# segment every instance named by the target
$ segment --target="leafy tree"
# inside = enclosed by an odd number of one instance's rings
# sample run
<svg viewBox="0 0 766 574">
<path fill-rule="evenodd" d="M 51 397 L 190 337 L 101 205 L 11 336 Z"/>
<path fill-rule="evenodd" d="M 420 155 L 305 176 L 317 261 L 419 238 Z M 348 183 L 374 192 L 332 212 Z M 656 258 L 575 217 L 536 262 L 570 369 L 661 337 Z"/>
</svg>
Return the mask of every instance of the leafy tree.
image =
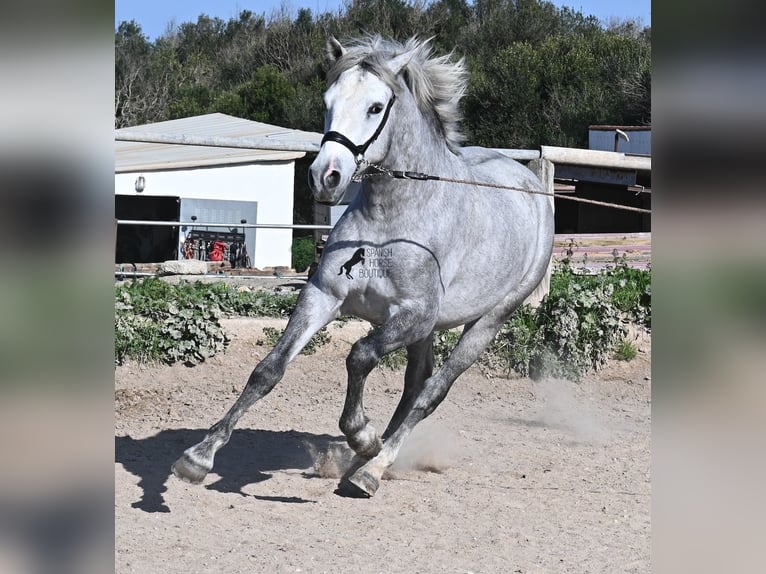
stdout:
<svg viewBox="0 0 766 574">
<path fill-rule="evenodd" d="M 196 84 L 180 91 L 175 100 L 168 107 L 167 113 L 168 119 L 173 119 L 189 117 L 208 113 L 212 99 L 212 95 L 210 90 L 205 84 Z"/>
<path fill-rule="evenodd" d="M 244 117 L 247 115 L 247 111 L 240 95 L 234 92 L 229 92 L 227 91 L 217 96 L 211 106 L 209 111 L 214 112 L 218 112 L 230 115 L 236 117 Z"/>
<path fill-rule="evenodd" d="M 149 67 L 149 59 L 152 52 L 152 46 L 143 33 L 139 24 L 134 21 L 120 23 L 115 38 L 115 121 L 118 127 L 140 123 L 146 121 L 150 96 L 148 92 L 149 86 L 147 79 Z"/>
<path fill-rule="evenodd" d="M 570 8 L 559 8 L 545 0 L 362 0 L 347 0 L 339 12 L 316 14 L 305 8 L 293 13 L 285 5 L 269 16 L 245 10 L 227 21 L 201 14 L 196 21 L 173 26 L 153 42 L 149 42 L 136 22 L 121 22 L 115 33 L 115 126 L 120 127 L 217 111 L 237 116 L 305 130 L 321 131 L 324 113 L 322 98 L 326 68 L 325 43 L 330 34 L 342 39 L 373 31 L 402 40 L 410 36 L 431 37 L 436 53 L 452 52 L 465 57 L 471 76 L 465 106 L 465 130 L 472 143 L 496 147 L 534 147 L 544 144 L 585 146 L 589 123 L 642 124 L 651 122 L 651 29 L 634 20 L 614 20 L 603 26 L 597 19 Z"/>
<path fill-rule="evenodd" d="M 443 51 L 450 51 L 459 41 L 470 20 L 471 10 L 466 0 L 444 0 L 430 4 L 426 10 L 426 21 L 432 35 L 434 36 L 434 44 Z"/>
<path fill-rule="evenodd" d="M 420 18 L 422 9 L 402 0 L 353 0 L 347 7 L 345 18 L 350 32 L 355 35 L 369 33 L 377 33 L 402 41 L 413 35 L 418 35 L 422 33 Z"/>
<path fill-rule="evenodd" d="M 540 79 L 541 62 L 539 53 L 528 43 L 516 43 L 492 58 L 484 70 L 477 70 L 472 74 L 468 94 L 465 99 L 464 108 L 470 128 L 472 143 L 486 146 L 516 148 L 531 147 L 539 137 L 540 116 L 542 105 Z"/>
<path fill-rule="evenodd" d="M 482 64 L 474 61 L 468 95 L 463 103 L 472 143 L 495 147 L 535 147 L 545 144 L 579 147 L 587 147 L 588 125 L 602 123 L 642 123 L 650 121 L 650 53 L 647 45 L 623 35 L 603 30 L 589 38 L 579 35 L 555 35 L 536 45 L 526 42 L 515 42 Z"/>
<path fill-rule="evenodd" d="M 287 113 L 287 103 L 295 97 L 295 88 L 287 78 L 274 67 L 266 65 L 256 70 L 253 79 L 243 84 L 237 88 L 236 93 L 241 99 L 245 113 L 244 117 L 257 121 L 272 123 L 279 125 L 286 125 L 288 120 Z"/>
</svg>

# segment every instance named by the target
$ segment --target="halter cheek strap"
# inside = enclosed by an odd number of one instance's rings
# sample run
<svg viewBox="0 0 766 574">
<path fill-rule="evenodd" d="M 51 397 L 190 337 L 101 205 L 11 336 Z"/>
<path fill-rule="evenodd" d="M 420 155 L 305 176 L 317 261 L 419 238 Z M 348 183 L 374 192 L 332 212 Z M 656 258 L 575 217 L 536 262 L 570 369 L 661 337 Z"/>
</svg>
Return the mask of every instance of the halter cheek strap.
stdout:
<svg viewBox="0 0 766 574">
<path fill-rule="evenodd" d="M 329 141 L 341 144 L 352 152 L 358 165 L 364 159 L 364 155 L 369 146 L 377 139 L 385 126 L 387 122 L 391 108 L 395 100 L 395 95 L 392 94 L 391 98 L 388 103 L 382 119 L 377 128 L 370 138 L 361 145 L 357 145 L 344 135 L 336 131 L 330 131 L 326 132 L 321 142 L 320 146 Z"/>
</svg>

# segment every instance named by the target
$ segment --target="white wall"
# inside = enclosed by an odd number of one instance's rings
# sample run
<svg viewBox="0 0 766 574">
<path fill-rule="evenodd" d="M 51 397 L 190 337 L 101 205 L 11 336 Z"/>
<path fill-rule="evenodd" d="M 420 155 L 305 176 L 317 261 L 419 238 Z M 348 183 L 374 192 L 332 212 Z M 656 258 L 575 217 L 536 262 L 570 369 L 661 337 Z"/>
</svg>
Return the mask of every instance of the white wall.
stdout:
<svg viewBox="0 0 766 574">
<path fill-rule="evenodd" d="M 237 166 L 177 170 L 171 171 L 115 174 L 115 193 L 122 195 L 168 196 L 186 198 L 249 201 L 258 201 L 257 223 L 293 224 L 293 203 L 294 161 L 283 161 Z M 283 266 L 291 267 L 291 257 L 292 229 L 277 230 L 257 229 L 255 253 L 251 254 L 252 266 L 260 268 Z M 135 191 L 135 181 L 139 174 L 145 177 L 145 190 L 140 194 Z"/>
</svg>

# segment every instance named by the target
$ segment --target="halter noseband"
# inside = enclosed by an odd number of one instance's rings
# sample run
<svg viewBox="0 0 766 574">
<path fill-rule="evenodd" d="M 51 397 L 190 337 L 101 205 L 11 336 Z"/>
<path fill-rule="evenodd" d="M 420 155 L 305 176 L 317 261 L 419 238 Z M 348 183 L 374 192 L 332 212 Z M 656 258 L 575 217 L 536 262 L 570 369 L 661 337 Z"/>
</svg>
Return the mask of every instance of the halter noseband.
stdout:
<svg viewBox="0 0 766 574">
<path fill-rule="evenodd" d="M 382 119 L 376 130 L 368 140 L 361 145 L 357 145 L 344 135 L 336 131 L 329 131 L 325 133 L 320 145 L 324 145 L 325 142 L 330 141 L 338 143 L 350 150 L 354 156 L 355 160 L 358 166 L 364 159 L 364 155 L 369 146 L 376 140 L 382 131 L 388 119 L 391 108 L 395 100 L 395 96 L 393 93 L 386 108 Z"/>
</svg>

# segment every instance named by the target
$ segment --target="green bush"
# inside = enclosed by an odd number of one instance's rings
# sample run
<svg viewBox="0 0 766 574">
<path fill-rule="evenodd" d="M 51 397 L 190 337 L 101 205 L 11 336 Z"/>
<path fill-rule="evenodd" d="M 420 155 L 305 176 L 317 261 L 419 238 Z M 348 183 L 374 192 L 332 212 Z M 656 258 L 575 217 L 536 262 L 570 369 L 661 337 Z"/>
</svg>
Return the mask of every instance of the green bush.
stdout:
<svg viewBox="0 0 766 574">
<path fill-rule="evenodd" d="M 626 334 L 627 328 L 621 317 L 621 313 L 612 300 L 614 289 L 610 282 L 597 283 L 589 286 L 575 280 L 568 282 L 563 290 L 553 291 L 545 298 L 538 310 L 537 325 L 540 330 L 538 347 L 533 350 L 529 373 L 531 377 L 555 376 L 579 380 L 586 370 L 597 370 L 605 364 L 614 345 Z"/>
<path fill-rule="evenodd" d="M 623 339 L 617 343 L 614 353 L 614 357 L 615 359 L 628 362 L 634 359 L 637 355 L 638 350 L 634 343 L 626 339 Z"/>
<path fill-rule="evenodd" d="M 434 357 L 434 365 L 437 367 L 441 366 L 445 361 L 454 348 L 461 336 L 461 331 L 457 330 L 445 330 L 434 333 L 434 341 L 433 345 Z"/>
<path fill-rule="evenodd" d="M 313 238 L 309 237 L 293 238 L 291 253 L 292 253 L 292 266 L 295 271 L 301 273 L 307 269 L 315 259 L 315 244 Z"/>
<path fill-rule="evenodd" d="M 557 376 L 579 380 L 586 371 L 600 369 L 611 356 L 628 357 L 631 351 L 624 345 L 628 321 L 651 327 L 651 278 L 649 270 L 635 270 L 622 265 L 591 275 L 578 274 L 568 265 L 562 265 L 552 274 L 550 291 L 537 309 L 522 305 L 501 329 L 477 363 L 487 372 L 497 371 L 514 372 L 530 377 Z M 119 365 L 127 359 L 173 363 L 178 361 L 195 364 L 225 349 L 229 341 L 218 320 L 224 315 L 286 317 L 292 314 L 298 295 L 234 290 L 223 283 L 182 282 L 176 285 L 156 278 L 146 278 L 117 287 L 115 291 L 115 360 Z M 460 331 L 449 330 L 434 333 L 434 358 L 436 367 L 442 365 L 459 339 Z M 380 366 L 398 370 L 406 364 L 406 349 L 400 349 L 382 358 Z M 330 339 L 323 329 L 308 344 L 304 353 L 311 354 Z M 266 344 L 274 345 L 282 331 L 266 330 Z"/>
<path fill-rule="evenodd" d="M 182 281 L 174 285 L 155 276 L 117 286 L 115 292 L 117 302 L 126 295 L 131 299 L 131 306 L 136 314 L 150 316 L 165 308 L 168 301 L 174 301 L 182 307 L 198 304 L 216 305 L 224 314 L 242 316 L 285 317 L 290 315 L 297 300 L 297 294 L 283 294 L 266 291 L 238 291 L 221 282 L 206 283 L 199 281 L 194 282 Z"/>
<path fill-rule="evenodd" d="M 562 265 L 552 274 L 550 292 L 537 309 L 525 305 L 518 309 L 502 327 L 493 341 L 478 360 L 478 365 L 487 373 L 501 371 L 539 378 L 546 376 L 556 376 L 579 380 L 586 371 L 601 369 L 613 352 L 619 353 L 629 321 L 651 327 L 651 278 L 649 270 L 635 270 L 622 264 L 594 275 L 577 274 L 567 265 Z M 457 333 L 449 332 L 455 339 L 450 346 L 439 347 L 438 342 L 440 334 L 436 333 L 435 352 L 437 365 L 443 362 L 456 341 Z"/>
<path fill-rule="evenodd" d="M 312 355 L 316 353 L 318 349 L 328 343 L 332 339 L 325 326 L 312 336 L 312 337 L 302 350 L 300 354 L 307 355 Z M 284 329 L 279 329 L 272 327 L 263 327 L 264 339 L 259 340 L 257 344 L 268 346 L 273 348 L 277 343 L 284 332 Z"/>
<path fill-rule="evenodd" d="M 226 349 L 230 340 L 220 324 L 220 317 L 225 314 L 251 316 L 286 317 L 291 313 L 297 298 L 296 294 L 284 295 L 266 292 L 239 292 L 222 283 L 182 282 L 175 284 L 152 277 L 122 285 L 115 288 L 115 363 L 122 364 L 129 359 L 145 362 L 155 362 L 196 364 Z"/>
<path fill-rule="evenodd" d="M 516 372 L 523 376 L 529 376 L 534 361 L 541 346 L 542 332 L 537 324 L 538 316 L 537 311 L 528 305 L 522 305 L 502 327 L 489 347 L 479 359 L 479 365 L 486 371 L 503 371 L 507 374 Z"/>
<path fill-rule="evenodd" d="M 229 339 L 220 324 L 221 310 L 217 303 L 206 294 L 200 297 L 184 287 L 177 287 L 156 279 L 150 278 L 117 290 L 115 312 L 115 362 L 122 365 L 128 358 L 146 362 L 155 362 L 196 364 L 224 350 L 229 345 Z"/>
<path fill-rule="evenodd" d="M 611 285 L 613 290 L 610 301 L 628 320 L 647 327 L 651 327 L 651 271 L 632 268 L 623 263 L 619 263 L 612 267 L 607 268 L 599 273 L 587 274 L 576 273 L 569 263 L 565 261 L 552 274 L 550 294 L 557 294 L 566 289 L 569 284 L 575 282 L 585 289 L 596 289 L 601 285 Z"/>
<path fill-rule="evenodd" d="M 407 362 L 407 355 L 406 348 L 402 347 L 391 352 L 381 358 L 378 364 L 378 368 L 384 368 L 392 370 L 396 370 L 405 367 Z"/>
<path fill-rule="evenodd" d="M 460 337 L 460 332 L 452 330 L 434 332 L 433 354 L 434 352 L 434 365 L 437 367 L 442 365 L 453 349 Z M 406 366 L 407 358 L 406 348 L 402 347 L 382 357 L 378 365 L 380 367 L 395 370 Z"/>
</svg>

